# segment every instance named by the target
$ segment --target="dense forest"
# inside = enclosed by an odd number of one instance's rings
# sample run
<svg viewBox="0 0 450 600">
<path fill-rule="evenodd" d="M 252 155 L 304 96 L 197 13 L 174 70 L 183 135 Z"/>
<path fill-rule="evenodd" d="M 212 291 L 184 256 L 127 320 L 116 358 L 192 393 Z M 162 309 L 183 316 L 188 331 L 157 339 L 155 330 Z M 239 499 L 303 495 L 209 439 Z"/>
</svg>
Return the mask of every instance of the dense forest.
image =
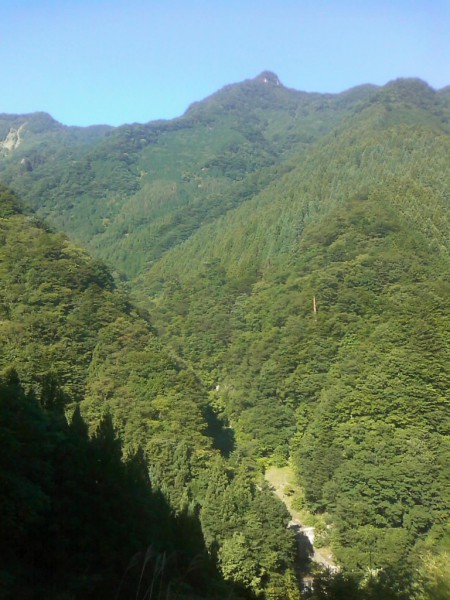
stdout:
<svg viewBox="0 0 450 600">
<path fill-rule="evenodd" d="M 44 114 L 0 116 L 0 273 L 1 434 L 6 448 L 0 463 L 2 518 L 0 589 L 5 598 L 272 598 L 432 600 L 450 598 L 450 88 L 436 91 L 420 80 L 396 80 L 383 87 L 364 85 L 340 94 L 309 94 L 285 88 L 274 74 L 266 72 L 251 80 L 229 86 L 190 107 L 179 119 L 118 127 L 67 128 Z M 265 468 L 290 464 L 300 491 L 293 501 L 316 523 L 316 543 L 331 548 L 340 570 L 331 573 L 299 562 L 289 512 L 264 481 Z M 312 586 L 302 580 L 312 572 Z"/>
</svg>

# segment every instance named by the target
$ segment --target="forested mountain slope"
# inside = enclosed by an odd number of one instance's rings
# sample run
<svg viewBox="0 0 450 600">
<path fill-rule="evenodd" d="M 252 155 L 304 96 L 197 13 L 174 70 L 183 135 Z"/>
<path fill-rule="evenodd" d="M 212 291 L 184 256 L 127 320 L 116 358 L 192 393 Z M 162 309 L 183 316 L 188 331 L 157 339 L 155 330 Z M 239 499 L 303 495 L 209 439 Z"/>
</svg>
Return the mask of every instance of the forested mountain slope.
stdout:
<svg viewBox="0 0 450 600">
<path fill-rule="evenodd" d="M 87 426 L 77 409 L 68 423 L 64 414 L 62 393 L 49 385 L 40 395 L 39 401 L 23 389 L 14 370 L 0 377 L 0 434 L 2 442 L 0 469 L 2 519 L 0 525 L 0 594 L 2 598 L 91 599 L 100 598 L 145 598 L 154 589 L 168 598 L 228 598 L 235 593 L 224 584 L 207 556 L 200 530 L 194 519 L 186 514 L 176 517 L 162 494 L 152 489 L 143 452 L 122 454 L 122 446 L 114 431 L 109 417 L 104 418 L 93 435 L 89 438 Z"/>
<path fill-rule="evenodd" d="M 420 80 L 397 80 L 382 87 L 362 86 L 338 95 L 307 94 L 284 88 L 273 73 L 264 73 L 256 79 L 226 87 L 174 120 L 103 130 L 58 154 L 54 147 L 41 164 L 24 169 L 25 147 L 5 149 L 0 164 L 0 177 L 22 193 L 26 203 L 112 265 L 119 277 L 128 278 L 132 295 L 146 313 L 139 316 L 115 286 L 101 263 L 89 262 L 88 277 L 102 280 L 102 293 L 112 304 L 104 311 L 91 299 L 84 309 L 72 300 L 53 318 L 51 290 L 39 281 L 39 269 L 30 264 L 29 280 L 41 286 L 34 301 L 54 328 L 45 351 L 35 348 L 32 336 L 7 317 L 23 339 L 18 352 L 13 334 L 5 348 L 31 383 L 35 363 L 56 369 L 69 394 L 79 394 L 86 420 L 97 424 L 105 405 L 109 407 L 125 444 L 134 452 L 143 438 L 155 479 L 177 512 L 188 506 L 198 511 L 205 541 L 226 578 L 258 593 L 280 597 L 290 592 L 292 547 L 283 533 L 283 513 L 264 488 L 255 487 L 258 471 L 270 462 L 293 461 L 309 509 L 323 516 L 322 543 L 330 542 L 341 566 L 361 583 L 340 578 L 317 583 L 316 597 L 381 598 L 445 598 L 450 585 L 447 577 L 450 505 L 449 393 L 450 169 L 450 108 L 448 88 L 437 92 Z M 63 338 L 57 329 L 67 316 L 102 322 L 91 339 Z M 223 447 L 226 432 L 234 431 L 236 450 L 226 460 L 213 447 Z M 55 278 L 69 299 L 78 280 L 66 282 L 70 268 Z M 8 279 L 8 293 L 23 294 L 22 276 Z M 59 350 L 73 357 L 74 370 L 58 364 Z M 19 226 L 10 239 L 21 239 Z M 220 431 L 220 420 L 233 429 Z"/>
<path fill-rule="evenodd" d="M 91 598 L 145 598 L 154 586 L 167 598 L 224 598 L 236 594 L 216 570 L 217 563 L 230 583 L 242 589 L 238 597 L 250 597 L 266 588 L 288 589 L 292 576 L 293 540 L 286 528 L 288 514 L 266 488 L 258 489 L 251 475 L 254 464 L 220 459 L 213 435 L 220 434 L 220 426 L 207 406 L 208 394 L 193 372 L 174 358 L 152 329 L 144 312 L 139 313 L 119 291 L 105 266 L 22 210 L 13 192 L 0 188 L 0 382 L 2 457 L 0 467 L 2 519 L 0 593 L 2 597 Z M 230 506 L 211 520 L 208 514 L 225 499 Z M 234 567 L 233 543 L 242 554 L 238 569 Z M 216 484 L 220 478 L 221 497 L 216 498 Z M 216 479 L 209 478 L 212 463 Z"/>
<path fill-rule="evenodd" d="M 436 543 L 448 548 L 450 454 L 448 449 L 450 340 L 449 305 L 450 138 L 448 134 L 448 114 L 439 96 L 422 83 L 398 81 L 387 86 L 332 132 L 289 162 L 294 167 L 250 200 L 170 252 L 138 281 L 147 296 L 153 293 L 158 327 L 181 355 L 197 367 L 205 382 L 218 388 L 215 401 L 235 428 L 238 446 L 259 457 L 293 457 L 310 508 L 328 512 L 333 526 L 329 533 L 338 559 L 351 570 L 405 564 L 418 552 Z"/>
<path fill-rule="evenodd" d="M 2 180 L 21 193 L 22 198 L 40 215 L 128 276 L 134 276 L 170 248 L 188 238 L 200 227 L 242 203 L 279 175 L 277 167 L 286 158 L 322 136 L 348 115 L 361 100 L 369 96 L 374 88 L 365 86 L 337 95 L 308 94 L 288 89 L 281 85 L 273 74 L 264 73 L 257 78 L 229 86 L 203 101 L 192 105 L 183 116 L 175 120 L 129 125 L 110 130 L 100 129 L 96 138 L 86 130 L 62 127 L 51 120 L 47 123 L 44 117 L 5 117 L 3 131 L 5 139 L 22 124 L 22 144 L 3 151 L 0 166 Z M 42 121 L 41 137 L 33 137 L 34 145 L 26 145 L 27 133 L 35 119 Z"/>
</svg>

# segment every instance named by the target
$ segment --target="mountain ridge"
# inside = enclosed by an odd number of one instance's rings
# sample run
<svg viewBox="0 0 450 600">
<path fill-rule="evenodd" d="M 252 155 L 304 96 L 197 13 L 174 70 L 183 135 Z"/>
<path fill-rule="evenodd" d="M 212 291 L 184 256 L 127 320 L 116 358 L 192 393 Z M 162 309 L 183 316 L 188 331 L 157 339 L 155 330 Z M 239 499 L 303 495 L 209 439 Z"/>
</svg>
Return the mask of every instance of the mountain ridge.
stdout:
<svg viewBox="0 0 450 600">
<path fill-rule="evenodd" d="M 12 113 L 0 112 L 0 122 L 3 120 L 18 120 L 16 121 L 29 120 L 34 118 L 45 119 L 51 126 L 60 126 L 75 130 L 91 130 L 97 128 L 103 128 L 111 130 L 133 125 L 165 124 L 172 121 L 176 121 L 186 115 L 189 111 L 190 107 L 206 101 L 210 98 L 224 91 L 250 83 L 270 83 L 276 87 L 279 87 L 305 95 L 329 97 L 343 96 L 349 94 L 360 91 L 372 91 L 402 82 L 416 82 L 424 84 L 428 88 L 437 93 L 441 93 L 445 94 L 450 88 L 450 86 L 445 86 L 441 88 L 434 88 L 423 79 L 416 77 L 399 77 L 389 81 L 385 84 L 379 84 L 365 83 L 356 85 L 338 92 L 325 92 L 305 91 L 287 87 L 282 83 L 277 74 L 269 70 L 265 70 L 255 76 L 235 83 L 225 85 L 217 91 L 207 96 L 200 100 L 193 101 L 181 115 L 170 118 L 157 118 L 149 121 L 137 122 L 125 122 L 116 126 L 112 126 L 105 123 L 100 123 L 87 126 L 72 125 L 68 125 L 58 121 L 45 111 L 35 111 L 27 113 Z"/>
<path fill-rule="evenodd" d="M 169 185 L 163 195 L 180 210 L 180 220 L 193 201 L 202 203 L 201 214 L 208 212 L 218 195 L 228 194 L 229 185 L 248 179 L 249 175 L 282 163 L 330 131 L 353 113 L 364 108 L 364 103 L 374 92 L 372 87 L 363 86 L 338 94 L 310 94 L 289 89 L 282 86 L 267 86 L 253 79 L 229 86 L 189 108 L 185 115 L 169 121 L 130 125 L 109 129 L 62 129 L 63 145 L 57 137 L 36 137 L 31 148 L 26 148 L 25 142 L 0 162 L 0 173 L 6 184 L 16 186 L 23 200 L 58 228 L 62 228 L 77 241 L 88 245 L 94 253 L 107 248 L 108 230 L 114 224 L 116 237 L 122 227 L 121 212 L 127 209 L 128 197 L 135 205 L 139 197 L 151 195 L 153 186 Z M 163 252 L 177 240 L 165 239 L 167 226 L 156 218 L 151 236 L 161 237 Z M 52 198 L 52 193 L 66 187 L 64 204 L 61 197 Z M 111 262 L 114 252 L 113 248 L 102 256 Z M 90 215 L 91 225 L 85 230 L 85 213 Z M 106 174 L 112 160 L 114 164 L 114 175 Z M 180 233 L 182 240 L 191 234 L 187 230 Z M 198 226 L 187 216 L 193 231 Z M 123 261 L 119 261 L 116 266 L 123 271 Z M 47 197 L 42 205 L 42 194 L 47 191 Z M 133 235 L 133 231 L 124 231 L 124 235 Z M 227 207 L 227 202 L 220 202 L 221 207 Z M 124 246 L 131 240 L 123 239 Z"/>
<path fill-rule="evenodd" d="M 144 325 L 125 316 L 104 327 L 90 367 L 84 414 L 94 423 L 103 407 L 108 406 L 124 440 L 131 444 L 152 432 L 148 448 L 156 478 L 175 511 L 190 505 L 199 514 L 206 543 L 227 577 L 261 595 L 276 585 L 273 573 L 289 578 L 289 537 L 266 536 L 283 558 L 279 572 L 266 554 L 261 514 L 272 514 L 281 532 L 284 516 L 271 503 L 259 478 L 267 465 L 291 462 L 303 490 L 294 499 L 314 513 L 320 542 L 331 545 L 344 573 L 322 585 L 349 585 L 358 598 L 388 598 L 384 582 L 395 599 L 429 598 L 449 581 L 440 569 L 435 582 L 420 564 L 444 564 L 449 551 L 449 393 L 450 201 L 450 106 L 446 89 L 436 91 L 420 79 L 396 79 L 383 86 L 362 85 L 339 94 L 310 94 L 285 88 L 274 74 L 264 72 L 255 78 L 227 86 L 188 108 L 185 115 L 170 121 L 126 125 L 91 135 L 43 132 L 0 158 L 0 178 L 22 195 L 25 212 L 34 211 L 113 267 L 117 288 L 127 287 L 157 335 L 150 353 L 139 345 Z M 33 302 L 53 299 L 50 287 L 31 294 Z M 176 447 L 184 417 L 190 434 Z M 198 464 L 214 465 L 207 483 Z M 218 447 L 204 434 L 206 430 L 218 433 Z M 35 265 L 29 281 L 41 283 Z M 267 580 L 262 564 L 267 560 L 272 570 Z M 97 276 L 106 277 L 107 270 L 97 264 Z M 124 351 L 128 339 L 134 348 L 130 355 Z"/>
</svg>

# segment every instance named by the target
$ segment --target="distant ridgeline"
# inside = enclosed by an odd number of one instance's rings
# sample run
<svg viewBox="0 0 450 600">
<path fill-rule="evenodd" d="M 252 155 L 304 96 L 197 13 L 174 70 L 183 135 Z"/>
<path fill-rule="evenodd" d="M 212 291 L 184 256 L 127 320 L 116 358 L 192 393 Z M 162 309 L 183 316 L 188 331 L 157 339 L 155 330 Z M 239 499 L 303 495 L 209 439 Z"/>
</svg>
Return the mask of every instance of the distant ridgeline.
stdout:
<svg viewBox="0 0 450 600">
<path fill-rule="evenodd" d="M 312 590 L 301 598 L 439 599 L 450 598 L 450 196 L 450 87 L 436 92 L 421 80 L 399 79 L 381 87 L 364 85 L 339 94 L 312 94 L 285 88 L 274 73 L 264 72 L 256 78 L 228 86 L 190 107 L 180 119 L 117 127 L 65 128 L 46 114 L 0 115 L 0 180 L 20 197 L 3 188 L 0 211 L 0 360 L 9 402 L 24 403 L 38 440 L 47 427 L 52 449 L 56 420 L 68 439 L 74 426 L 61 421 L 61 405 L 69 419 L 84 419 L 91 433 L 82 442 L 87 457 L 108 425 L 123 445 L 122 481 L 136 455 L 147 461 L 155 493 L 163 492 L 169 516 L 184 533 L 202 527 L 180 553 L 203 556 L 203 566 L 192 580 L 175 571 L 173 583 L 161 577 L 162 588 L 175 597 L 230 597 L 298 598 L 293 540 L 287 528 L 288 514 L 261 481 L 264 467 L 291 461 L 305 495 L 300 502 L 329 525 L 319 535 L 321 544 L 330 545 L 343 570 L 334 576 L 318 575 Z M 36 492 L 25 482 L 11 484 L 6 501 L 10 537 L 24 545 L 35 530 L 33 518 L 47 525 L 53 496 L 70 493 L 35 477 Z M 0 583 L 15 598 L 46 570 L 17 547 L 14 561 L 9 555 Z M 89 597 L 81 565 L 66 589 L 56 575 L 46 591 L 48 598 Z M 98 564 L 90 575 L 106 586 L 107 572 L 116 559 L 125 564 L 144 539 L 124 542 L 125 554 Z M 7 426 L 6 479 L 26 433 Z M 155 580 L 156 562 L 174 542 L 173 530 L 161 534 L 152 558 L 149 582 Z M 25 490 L 35 495 L 26 528 L 17 533 Z M 130 578 L 123 597 L 144 597 L 149 588 Z M 50 450 L 42 462 L 55 460 Z"/>
</svg>

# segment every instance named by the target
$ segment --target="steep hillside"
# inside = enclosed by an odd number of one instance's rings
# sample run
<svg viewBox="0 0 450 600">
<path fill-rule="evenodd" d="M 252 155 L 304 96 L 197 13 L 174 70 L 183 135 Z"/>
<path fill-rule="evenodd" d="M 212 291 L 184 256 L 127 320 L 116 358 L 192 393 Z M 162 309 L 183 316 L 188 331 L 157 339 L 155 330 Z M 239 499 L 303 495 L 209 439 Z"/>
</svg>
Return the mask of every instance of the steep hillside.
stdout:
<svg viewBox="0 0 450 600">
<path fill-rule="evenodd" d="M 2 442 L 0 470 L 2 520 L 0 526 L 0 594 L 2 598 L 91 599 L 111 597 L 120 598 L 144 598 L 155 586 L 164 597 L 173 599 L 236 598 L 232 589 L 222 581 L 206 552 L 200 531 L 193 518 L 186 515 L 175 517 L 162 494 L 151 489 L 147 466 L 141 451 L 123 457 L 121 441 L 116 437 L 109 417 L 104 418 L 90 438 L 85 423 L 77 409 L 69 424 L 64 417 L 61 392 L 50 386 L 41 393 L 39 400 L 24 391 L 13 369 L 0 378 L 0 435 Z"/>
<path fill-rule="evenodd" d="M 293 538 L 286 529 L 288 514 L 266 489 L 257 488 L 251 474 L 254 465 L 222 460 L 215 447 L 222 428 L 208 406 L 208 394 L 192 370 L 176 360 L 149 324 L 147 313 L 135 309 L 124 294 L 118 291 L 106 267 L 32 216 L 23 213 L 13 192 L 0 188 L 0 390 L 3 450 L 0 472 L 3 515 L 0 551 L 3 558 L 0 585 L 1 597 L 36 597 L 61 598 L 65 592 L 72 598 L 104 597 L 143 598 L 157 581 L 166 598 L 229 597 L 231 586 L 224 584 L 213 563 L 218 564 L 230 584 L 240 587 L 245 598 L 274 586 L 286 591 L 292 576 Z M 216 512 L 213 523 L 207 518 L 217 500 L 209 485 L 211 463 L 233 501 L 233 514 Z M 244 539 L 237 539 L 243 558 L 239 570 L 234 569 L 230 547 L 249 521 L 262 527 L 248 530 Z M 199 519 L 200 510 L 207 544 L 206 548 Z M 149 473 L 158 494 L 151 493 Z M 260 537 L 264 525 L 265 540 Z"/>
<path fill-rule="evenodd" d="M 449 229 L 450 139 L 447 132 L 448 116 L 441 97 L 421 82 L 398 81 L 387 86 L 326 137 L 289 162 L 292 169 L 240 207 L 203 229 L 181 246 L 170 251 L 137 282 L 145 299 L 153 295 L 157 328 L 215 391 L 215 403 L 235 428 L 238 446 L 257 457 L 292 457 L 311 508 L 328 512 L 333 527 L 329 533 L 337 556 L 344 566 L 353 570 L 405 566 L 427 547 L 448 547 L 446 525 L 450 516 L 448 428 L 449 410 Z"/>
<path fill-rule="evenodd" d="M 103 264 L 91 258 L 60 234 L 52 233 L 32 217 L 22 214 L 13 195 L 2 189 L 1 196 L 0 306 L 1 310 L 1 343 L 0 366 L 16 369 L 24 386 L 39 398 L 51 385 L 58 385 L 63 395 L 81 404 L 85 416 L 93 430 L 107 411 L 111 412 L 126 448 L 134 450 L 144 445 L 151 455 L 150 443 L 155 453 L 158 443 L 178 445 L 186 442 L 193 450 L 192 461 L 205 460 L 212 447 L 210 438 L 205 434 L 207 395 L 193 374 L 174 359 L 155 334 L 144 315 L 139 315 L 125 296 L 116 290 L 112 277 Z"/>
<path fill-rule="evenodd" d="M 369 104 L 344 124 L 290 162 L 290 170 L 245 203 L 216 222 L 204 227 L 187 242 L 170 251 L 136 282 L 136 287 L 143 290 L 143 299 L 153 295 L 160 311 L 167 314 L 173 326 L 170 334 L 179 338 L 178 349 L 198 366 L 207 361 L 205 376 L 211 371 L 213 380 L 219 376 L 214 368 L 221 365 L 221 354 L 228 345 L 234 321 L 230 321 L 228 314 L 240 313 L 240 306 L 247 296 L 257 293 L 265 279 L 274 280 L 285 277 L 294 268 L 299 256 L 299 245 L 307 228 L 335 213 L 337 208 L 352 200 L 371 199 L 368 218 L 377 219 L 377 215 L 370 216 L 370 210 L 383 211 L 385 206 L 393 210 L 384 218 L 389 225 L 390 215 L 395 215 L 406 228 L 421 234 L 421 239 L 430 254 L 441 254 L 444 260 L 449 254 L 449 218 L 448 189 L 450 165 L 449 137 L 441 128 L 437 128 L 432 114 L 429 126 L 404 124 L 401 120 L 394 125 L 389 125 L 390 111 L 382 104 Z M 213 339 L 207 353 L 188 355 L 192 346 L 204 344 L 210 330 Z M 204 305 L 211 306 L 217 317 L 208 319 L 204 332 Z M 423 84 L 421 88 L 427 93 L 429 89 Z M 263 311 L 269 310 L 273 300 Z"/>
</svg>

